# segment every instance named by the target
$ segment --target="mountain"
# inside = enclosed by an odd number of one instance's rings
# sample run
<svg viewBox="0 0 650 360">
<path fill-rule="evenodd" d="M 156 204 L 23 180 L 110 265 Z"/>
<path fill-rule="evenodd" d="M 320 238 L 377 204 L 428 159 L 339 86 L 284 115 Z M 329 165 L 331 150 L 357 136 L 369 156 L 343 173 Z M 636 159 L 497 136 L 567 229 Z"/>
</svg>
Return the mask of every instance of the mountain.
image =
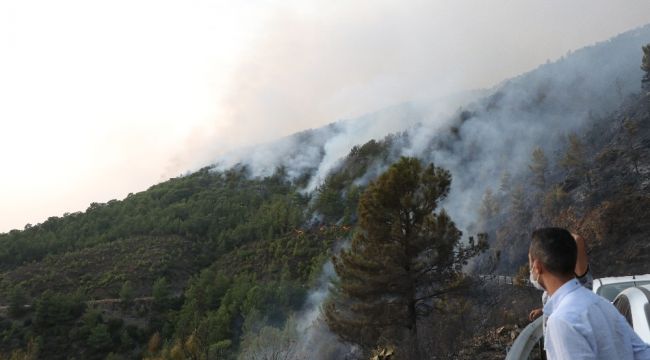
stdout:
<svg viewBox="0 0 650 360">
<path fill-rule="evenodd" d="M 362 144 L 372 139 L 378 140 L 391 133 L 407 132 L 405 140 L 394 145 L 394 151 L 399 155 L 413 155 L 448 168 L 454 177 L 453 188 L 446 208 L 463 227 L 470 227 L 476 216 L 475 205 L 488 187 L 495 189 L 499 187 L 501 173 L 508 172 L 514 177 L 525 175 L 530 155 L 535 146 L 542 146 L 547 153 L 562 148 L 562 136 L 572 132 L 581 133 L 599 119 L 613 112 L 628 95 L 640 92 L 642 72 L 640 68 L 641 47 L 650 37 L 650 26 L 644 26 L 603 42 L 575 51 L 556 61 L 547 63 L 530 72 L 505 81 L 492 89 L 482 92 L 479 99 L 471 100 L 475 93 L 452 105 L 436 103 L 409 103 L 358 119 L 299 134 L 269 145 L 247 150 L 245 154 L 235 154 L 217 161 L 224 168 L 237 163 L 245 164 L 254 175 L 269 175 L 278 166 L 284 167 L 291 176 L 298 176 L 307 173 L 313 180 L 306 190 L 311 190 L 337 166 L 354 145 Z"/>
<path fill-rule="evenodd" d="M 648 251 L 650 196 L 650 97 L 641 91 L 641 46 L 650 41 L 650 24 L 575 52 L 487 90 L 438 101 L 401 104 L 357 119 L 343 121 L 224 156 L 205 169 L 158 184 L 124 199 L 91 204 L 85 212 L 52 217 L 43 223 L 0 235 L 0 352 L 17 356 L 38 354 L 42 358 L 253 358 L 261 352 L 328 359 L 359 356 L 359 348 L 338 342 L 317 319 L 319 304 L 326 295 L 331 273 L 326 260 L 343 245 L 354 231 L 357 202 L 366 185 L 402 156 L 414 156 L 450 170 L 453 188 L 443 206 L 466 236 L 486 232 L 491 250 L 467 266 L 467 273 L 515 274 L 526 262 L 528 236 L 533 228 L 546 225 L 570 226 L 588 237 L 595 276 L 644 272 Z M 421 327 L 430 341 L 420 346 L 442 357 L 455 357 L 471 337 L 503 322 L 524 322 L 523 312 L 537 300 L 535 292 L 519 289 L 510 292 L 479 285 L 475 289 L 445 299 Z"/>
</svg>

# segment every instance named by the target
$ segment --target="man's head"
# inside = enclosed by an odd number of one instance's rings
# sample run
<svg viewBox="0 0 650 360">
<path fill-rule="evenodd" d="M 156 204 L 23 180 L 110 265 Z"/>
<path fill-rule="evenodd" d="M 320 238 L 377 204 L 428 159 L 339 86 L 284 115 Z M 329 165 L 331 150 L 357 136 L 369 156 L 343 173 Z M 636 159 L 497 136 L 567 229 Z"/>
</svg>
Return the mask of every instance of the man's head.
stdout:
<svg viewBox="0 0 650 360">
<path fill-rule="evenodd" d="M 538 279 L 541 284 L 545 286 L 545 282 L 542 276 L 551 276 L 560 279 L 569 279 L 573 277 L 576 263 L 577 253 L 577 248 L 575 240 L 569 231 L 561 228 L 543 228 L 534 231 L 532 235 L 532 241 L 529 250 L 529 262 L 531 274 Z"/>
</svg>

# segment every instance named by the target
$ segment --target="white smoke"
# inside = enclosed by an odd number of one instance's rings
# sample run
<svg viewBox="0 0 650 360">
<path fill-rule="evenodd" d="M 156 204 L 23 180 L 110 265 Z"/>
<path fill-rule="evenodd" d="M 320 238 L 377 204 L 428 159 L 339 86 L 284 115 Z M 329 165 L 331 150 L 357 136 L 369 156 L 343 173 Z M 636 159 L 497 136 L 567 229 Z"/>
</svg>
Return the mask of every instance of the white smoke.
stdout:
<svg viewBox="0 0 650 360">
<path fill-rule="evenodd" d="M 272 174 L 278 166 L 284 167 L 291 180 L 309 173 L 310 180 L 304 191 L 311 192 L 338 166 L 353 146 L 363 144 L 372 139 L 381 139 L 388 134 L 407 131 L 409 144 L 398 143 L 397 153 L 407 156 L 416 156 L 449 170 L 453 175 L 452 188 L 448 199 L 443 205 L 461 228 L 466 228 L 474 222 L 480 200 L 486 188 L 498 189 L 501 173 L 508 172 L 515 178 L 525 173 L 533 148 L 540 146 L 549 154 L 558 151 L 563 145 L 563 135 L 573 132 L 580 134 L 584 126 L 615 110 L 617 105 L 630 94 L 639 91 L 642 73 L 639 67 L 641 56 L 640 47 L 650 40 L 650 26 L 645 26 L 604 42 L 577 51 L 555 62 L 545 64 L 530 72 L 504 82 L 489 91 L 474 91 L 440 99 L 407 103 L 370 114 L 357 119 L 341 121 L 319 129 L 305 131 L 272 143 L 233 152 L 219 159 L 217 168 L 225 169 L 239 163 L 248 166 L 253 176 L 266 176 Z M 389 164 L 376 164 L 357 182 L 365 183 L 378 175 Z M 460 106 L 469 114 L 464 122 L 451 116 Z M 455 132 L 448 131 L 453 125 Z"/>
<path fill-rule="evenodd" d="M 335 334 L 330 331 L 322 316 L 322 306 L 329 295 L 330 291 L 331 282 L 336 276 L 332 263 L 329 261 L 323 265 L 323 269 L 316 286 L 310 293 L 301 312 L 297 318 L 296 327 L 297 333 L 300 334 L 296 345 L 297 349 L 298 358 L 307 358 L 315 360 L 348 359 L 357 358 L 361 350 L 357 346 L 340 341 Z"/>
<path fill-rule="evenodd" d="M 443 205 L 461 228 L 465 228 L 474 222 L 481 199 L 486 188 L 498 189 L 502 173 L 508 172 L 515 177 L 527 175 L 532 152 L 535 147 L 541 147 L 547 154 L 554 155 L 564 147 L 564 136 L 571 132 L 582 135 L 586 127 L 613 112 L 626 97 L 639 91 L 642 73 L 639 67 L 641 56 L 640 46 L 650 41 L 650 26 L 645 26 L 612 39 L 578 51 L 556 62 L 543 65 L 531 72 L 505 82 L 491 91 L 491 95 L 465 108 L 473 115 L 463 122 L 456 120 L 454 133 L 447 131 L 440 132 L 439 123 L 425 124 L 410 130 L 411 146 L 403 151 L 404 155 L 415 155 L 448 169 L 453 175 L 452 188 L 448 199 Z M 429 138 L 420 134 L 435 134 Z"/>
<path fill-rule="evenodd" d="M 332 263 L 329 261 L 324 264 L 322 272 L 317 283 L 316 287 L 308 296 L 303 309 L 302 314 L 299 318 L 297 324 L 297 328 L 300 333 L 303 333 L 313 326 L 314 322 L 317 320 L 321 313 L 321 306 L 329 294 L 329 288 L 331 280 L 336 277 Z"/>
<path fill-rule="evenodd" d="M 498 189 L 502 173 L 507 172 L 514 178 L 525 177 L 533 148 L 540 147 L 549 154 L 555 154 L 564 147 L 564 136 L 572 131 L 582 135 L 585 128 L 611 113 L 628 96 L 639 91 L 642 73 L 639 67 L 641 56 L 641 46 L 650 41 L 650 25 L 621 35 L 611 40 L 578 51 L 553 63 L 548 63 L 531 72 L 507 81 L 492 89 L 480 100 L 465 102 L 464 111 L 452 116 L 448 115 L 457 108 L 457 104 L 422 103 L 402 105 L 354 120 L 337 123 L 323 128 L 295 135 L 276 143 L 248 150 L 245 154 L 234 155 L 222 161 L 220 167 L 227 167 L 237 163 L 247 164 L 255 175 L 269 174 L 277 166 L 285 166 L 292 178 L 309 171 L 311 180 L 306 190 L 311 191 L 339 164 L 352 146 L 362 144 L 371 139 L 380 139 L 391 133 L 407 131 L 408 145 L 399 142 L 397 151 L 403 155 L 415 156 L 450 170 L 453 178 L 449 197 L 442 205 L 463 231 L 475 223 L 481 199 L 486 188 Z M 321 353 L 316 346 L 327 344 L 341 346 L 319 318 L 320 308 L 326 296 L 332 269 L 330 264 L 325 266 L 319 285 L 309 296 L 306 307 L 300 318 L 298 325 L 301 346 L 315 356 Z M 356 181 L 364 183 L 377 176 L 389 164 L 377 164 Z"/>
<path fill-rule="evenodd" d="M 407 103 L 387 108 L 356 119 L 340 121 L 318 129 L 304 131 L 273 142 L 230 152 L 217 160 L 216 170 L 224 170 L 239 164 L 247 166 L 252 176 L 258 177 L 269 176 L 279 167 L 285 167 L 289 179 L 295 179 L 307 173 L 312 176 L 304 191 L 311 192 L 322 182 L 331 171 L 337 167 L 354 146 L 363 144 L 373 139 L 381 139 L 389 134 L 400 132 L 425 122 L 431 127 L 435 124 L 443 125 L 459 106 L 477 97 L 482 92 L 470 91 L 425 102 Z M 380 173 L 381 169 L 374 168 L 372 173 L 367 174 L 366 179 L 359 179 L 363 183 Z"/>
</svg>

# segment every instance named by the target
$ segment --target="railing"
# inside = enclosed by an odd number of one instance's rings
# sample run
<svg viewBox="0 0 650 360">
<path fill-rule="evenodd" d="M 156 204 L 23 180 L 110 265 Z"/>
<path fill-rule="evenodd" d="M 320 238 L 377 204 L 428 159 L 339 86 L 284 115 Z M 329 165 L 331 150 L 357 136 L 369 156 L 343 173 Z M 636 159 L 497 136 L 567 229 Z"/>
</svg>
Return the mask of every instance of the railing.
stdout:
<svg viewBox="0 0 650 360">
<path fill-rule="evenodd" d="M 523 330 L 516 339 L 507 354 L 505 360 L 524 360 L 529 358 L 531 353 L 543 335 L 543 325 L 542 327 L 543 317 L 540 317 L 524 328 Z"/>
<path fill-rule="evenodd" d="M 514 277 L 510 276 L 498 275 L 479 275 L 479 277 L 482 281 L 495 283 L 499 285 L 512 285 L 531 286 L 530 282 L 526 279 L 518 279 Z"/>
</svg>

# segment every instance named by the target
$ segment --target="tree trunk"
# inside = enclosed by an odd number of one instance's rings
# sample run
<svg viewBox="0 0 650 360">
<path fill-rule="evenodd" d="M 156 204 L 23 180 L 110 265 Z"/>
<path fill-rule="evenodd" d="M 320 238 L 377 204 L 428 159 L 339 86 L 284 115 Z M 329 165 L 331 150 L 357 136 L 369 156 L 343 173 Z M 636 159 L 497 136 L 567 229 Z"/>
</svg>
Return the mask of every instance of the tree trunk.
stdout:
<svg viewBox="0 0 650 360">
<path fill-rule="evenodd" d="M 409 302 L 408 316 L 409 318 L 409 330 L 406 341 L 404 342 L 409 348 L 406 354 L 409 354 L 409 359 L 417 360 L 421 359 L 418 339 L 417 328 L 417 322 L 416 303 L 415 299 Z M 411 298 L 414 299 L 415 295 Z"/>
</svg>

